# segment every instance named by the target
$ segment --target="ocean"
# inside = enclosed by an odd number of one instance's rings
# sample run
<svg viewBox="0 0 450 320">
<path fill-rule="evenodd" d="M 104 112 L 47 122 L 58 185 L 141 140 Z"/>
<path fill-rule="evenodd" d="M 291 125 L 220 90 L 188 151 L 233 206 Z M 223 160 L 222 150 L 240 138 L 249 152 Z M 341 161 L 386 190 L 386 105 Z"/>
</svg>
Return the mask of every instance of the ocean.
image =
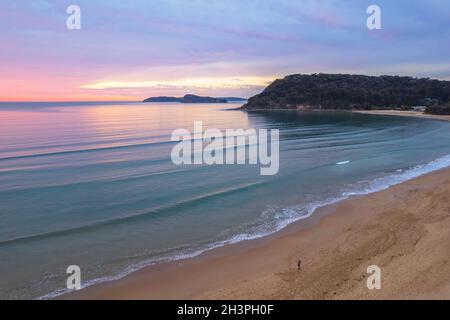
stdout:
<svg viewBox="0 0 450 320">
<path fill-rule="evenodd" d="M 119 278 L 146 265 L 194 256 L 215 247 L 256 238 L 276 232 L 291 223 L 309 217 L 319 207 L 356 195 L 371 193 L 450 165 L 450 122 L 406 117 L 378 116 L 344 112 L 302 112 L 290 111 L 246 112 L 226 109 L 235 108 L 240 104 L 116 103 L 91 103 L 0 103 L 0 299 L 47 298 L 66 292 L 66 268 L 70 265 L 80 265 L 83 286 Z M 278 175 L 261 176 L 259 165 L 174 165 L 171 160 L 171 150 L 175 144 L 170 138 L 174 129 L 183 128 L 192 130 L 194 121 L 202 121 L 205 129 L 263 128 L 280 130 L 280 163 Z"/>
</svg>

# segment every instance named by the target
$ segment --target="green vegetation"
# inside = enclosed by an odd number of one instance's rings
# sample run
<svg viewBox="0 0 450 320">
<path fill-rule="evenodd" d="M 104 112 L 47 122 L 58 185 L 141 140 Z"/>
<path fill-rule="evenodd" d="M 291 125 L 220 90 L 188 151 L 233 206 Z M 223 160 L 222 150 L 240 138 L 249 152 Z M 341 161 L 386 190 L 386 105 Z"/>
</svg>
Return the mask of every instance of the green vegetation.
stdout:
<svg viewBox="0 0 450 320">
<path fill-rule="evenodd" d="M 447 103 L 439 104 L 435 104 L 427 107 L 426 113 L 442 115 L 450 115 L 450 104 L 448 101 Z"/>
<path fill-rule="evenodd" d="M 408 110 L 415 106 L 428 106 L 427 112 L 434 113 L 450 113 L 450 81 L 443 81 L 426 78 L 417 78 L 398 76 L 374 76 L 339 74 L 314 74 L 310 75 L 297 74 L 276 80 L 265 89 L 262 93 L 250 98 L 243 108 L 248 110 L 263 109 L 343 109 L 347 110 L 356 109 L 399 109 Z"/>
</svg>

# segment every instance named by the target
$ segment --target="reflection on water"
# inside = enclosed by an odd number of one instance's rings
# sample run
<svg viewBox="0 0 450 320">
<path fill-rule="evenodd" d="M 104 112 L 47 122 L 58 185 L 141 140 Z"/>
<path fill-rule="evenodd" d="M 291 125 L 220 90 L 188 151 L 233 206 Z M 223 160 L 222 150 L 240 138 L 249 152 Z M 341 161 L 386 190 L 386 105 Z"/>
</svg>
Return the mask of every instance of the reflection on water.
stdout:
<svg viewBox="0 0 450 320">
<path fill-rule="evenodd" d="M 450 123 L 399 117 L 380 117 L 349 113 L 262 112 L 249 113 L 223 110 L 237 105 L 201 105 L 122 103 L 118 104 L 88 103 L 6 105 L 2 103 L 0 109 L 0 259 L 0 298 L 38 297 L 64 287 L 66 266 L 73 264 L 81 266 L 84 281 L 119 275 L 133 267 L 161 260 L 192 255 L 219 244 L 246 239 L 272 232 L 289 222 L 309 214 L 312 208 L 331 199 L 339 198 L 343 193 L 370 187 L 372 181 L 435 159 L 450 153 Z M 188 166 L 174 166 L 170 160 L 171 132 L 177 128 L 193 129 L 193 121 L 202 120 L 204 128 L 280 128 L 280 172 L 274 176 L 260 176 L 258 165 Z"/>
</svg>

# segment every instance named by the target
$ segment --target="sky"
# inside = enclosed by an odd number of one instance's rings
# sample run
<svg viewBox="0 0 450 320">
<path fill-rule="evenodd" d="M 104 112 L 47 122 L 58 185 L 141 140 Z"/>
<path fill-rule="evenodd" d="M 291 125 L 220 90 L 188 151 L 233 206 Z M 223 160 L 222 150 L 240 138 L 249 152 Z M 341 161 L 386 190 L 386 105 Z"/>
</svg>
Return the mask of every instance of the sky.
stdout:
<svg viewBox="0 0 450 320">
<path fill-rule="evenodd" d="M 12 1 L 0 0 L 0 101 L 72 101 L 141 100 L 150 96 L 163 95 L 181 96 L 187 93 L 215 96 L 234 96 L 249 97 L 260 92 L 273 80 L 293 73 L 346 73 L 376 75 L 385 74 L 450 79 L 450 0 L 438 0 L 240 0 L 95 0 L 20 0 Z M 381 30 L 369 30 L 365 22 L 369 16 L 366 11 L 370 4 L 377 4 L 381 10 Z M 66 22 L 70 15 L 66 11 L 69 5 L 80 6 L 81 30 L 68 30 Z"/>
</svg>

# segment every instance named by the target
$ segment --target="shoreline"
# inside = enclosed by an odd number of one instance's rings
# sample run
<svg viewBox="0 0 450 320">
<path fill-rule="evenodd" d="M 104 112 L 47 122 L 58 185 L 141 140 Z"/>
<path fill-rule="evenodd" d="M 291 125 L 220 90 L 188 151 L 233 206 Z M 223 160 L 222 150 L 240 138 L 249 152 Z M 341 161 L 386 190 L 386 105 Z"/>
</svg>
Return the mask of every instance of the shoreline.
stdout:
<svg viewBox="0 0 450 320">
<path fill-rule="evenodd" d="M 241 107 L 233 109 L 227 109 L 235 111 L 238 110 L 248 112 L 262 112 L 260 111 L 269 112 L 277 112 L 281 111 L 300 112 L 345 112 L 375 115 L 395 116 L 414 117 L 426 119 L 431 119 L 445 121 L 450 121 L 450 115 L 444 115 L 428 114 L 423 112 L 415 111 L 406 111 L 389 109 L 383 110 L 360 110 L 330 109 L 315 109 L 301 110 L 293 108 L 273 109 L 252 109 L 250 110 Z"/>
<path fill-rule="evenodd" d="M 351 258 L 338 264 L 329 261 L 336 249 L 326 243 L 338 239 L 357 229 L 370 227 L 376 232 L 380 228 L 370 225 L 373 219 L 377 220 L 386 215 L 386 209 L 395 210 L 402 204 L 397 200 L 408 198 L 412 190 L 425 194 L 428 188 L 445 189 L 450 200 L 450 167 L 419 176 L 383 190 L 363 195 L 357 195 L 317 209 L 311 217 L 294 222 L 281 230 L 258 239 L 248 240 L 219 247 L 206 251 L 195 257 L 161 263 L 144 267 L 119 279 L 91 285 L 79 291 L 60 295 L 55 299 L 259 299 L 331 299 L 348 298 L 352 299 L 371 298 L 401 299 L 406 298 L 450 298 L 450 277 L 440 280 L 449 290 L 419 294 L 417 289 L 414 296 L 404 296 L 396 292 L 375 293 L 360 285 L 355 289 L 355 282 L 361 284 L 366 275 L 365 270 L 354 266 L 355 259 Z M 316 289 L 312 290 L 304 283 L 298 283 L 298 288 L 285 288 L 292 282 L 296 283 L 311 273 L 316 281 L 327 275 L 313 275 L 321 272 L 322 261 L 326 261 L 339 271 L 341 265 L 351 264 L 352 268 L 340 271 L 330 283 L 338 282 L 337 287 L 349 286 L 352 290 L 338 292 L 331 287 L 322 288 L 322 294 Z M 410 112 L 390 110 L 375 111 L 354 111 L 368 114 L 409 116 L 450 121 L 450 116 L 425 115 L 419 112 Z M 450 249 L 448 254 L 442 256 L 446 274 L 450 276 L 450 267 L 446 262 L 450 257 Z M 365 234 L 356 234 L 355 238 L 367 245 L 368 238 Z M 450 219 L 450 208 L 443 197 L 438 205 L 447 205 L 447 216 L 443 219 Z M 296 270 L 298 259 L 308 272 Z M 309 260 L 320 266 L 314 269 L 309 269 Z M 357 271 L 359 280 L 349 277 Z M 346 240 L 340 246 L 353 246 Z M 423 263 L 440 257 L 425 258 Z M 357 257 L 355 261 L 367 261 L 362 257 Z M 322 250 L 329 251 L 328 255 L 321 254 Z M 393 244 L 394 252 L 399 248 Z M 395 253 L 402 257 L 404 253 Z M 382 202 L 384 206 L 375 205 Z M 356 210 L 359 206 L 365 209 Z M 315 282 L 307 281 L 310 285 Z"/>
<path fill-rule="evenodd" d="M 350 111 L 352 112 L 364 114 L 377 115 L 401 116 L 408 117 L 415 117 L 419 118 L 430 119 L 446 121 L 450 121 L 450 115 L 443 115 L 427 114 L 422 112 L 416 111 L 412 111 L 390 110 L 366 110 L 368 111 L 360 110 L 353 110 L 355 111 Z"/>
<path fill-rule="evenodd" d="M 450 298 L 450 244 L 450 231 L 442 230 L 442 226 L 450 226 L 450 206 L 446 199 L 450 199 L 450 168 L 445 168 L 407 181 L 378 192 L 354 197 L 320 208 L 308 219 L 295 222 L 280 231 L 262 238 L 228 245 L 208 251 L 196 257 L 149 266 L 128 275 L 121 279 L 93 285 L 79 291 L 62 295 L 56 299 L 341 299 L 363 299 Z M 378 265 L 383 269 L 388 269 L 388 276 L 404 271 L 403 280 L 389 281 L 389 290 L 369 291 L 365 286 L 366 267 L 372 264 Z M 431 234 L 425 241 L 433 244 L 417 253 L 414 247 L 433 229 L 439 229 L 437 236 Z M 444 273 L 446 277 L 416 273 L 422 268 Z M 443 209 L 428 213 L 423 204 L 431 201 L 431 206 Z M 439 250 L 440 254 L 415 260 L 414 255 L 425 255 Z M 415 286 L 411 284 L 417 276 L 422 277 L 421 283 Z M 302 270 L 297 271 L 297 262 L 301 258 Z M 404 286 L 410 287 L 403 293 L 397 291 Z M 416 207 L 423 210 L 412 214 Z M 403 235 L 399 240 L 395 233 Z M 405 202 L 413 202 L 405 207 Z M 295 288 L 290 287 L 296 282 Z"/>
</svg>

